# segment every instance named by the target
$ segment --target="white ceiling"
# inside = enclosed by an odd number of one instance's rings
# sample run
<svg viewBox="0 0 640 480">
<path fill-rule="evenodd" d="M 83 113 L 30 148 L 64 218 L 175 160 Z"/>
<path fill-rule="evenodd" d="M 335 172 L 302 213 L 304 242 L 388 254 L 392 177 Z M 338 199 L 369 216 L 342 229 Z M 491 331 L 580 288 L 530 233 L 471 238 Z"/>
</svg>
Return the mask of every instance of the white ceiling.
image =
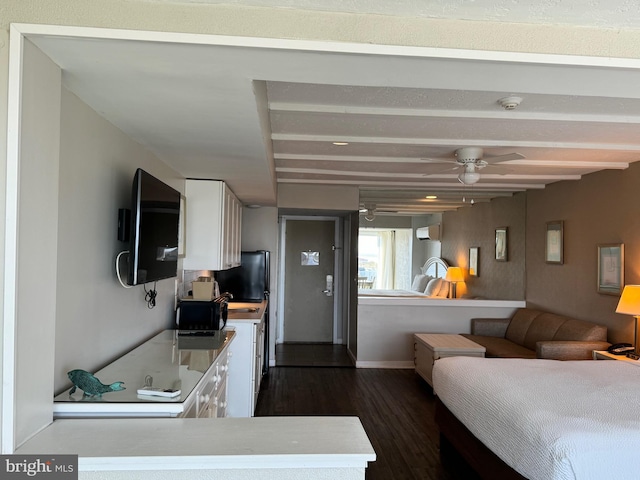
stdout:
<svg viewBox="0 0 640 480">
<path fill-rule="evenodd" d="M 423 213 L 440 212 L 528 189 L 537 189 L 555 181 L 579 179 L 583 175 L 606 168 L 621 169 L 640 159 L 640 61 L 443 50 L 402 47 L 378 48 L 366 45 L 176 35 L 158 41 L 85 38 L 81 36 L 29 35 L 30 39 L 62 67 L 64 84 L 94 109 L 186 177 L 225 179 L 244 204 L 276 205 L 277 185 L 296 183 L 359 186 L 362 204 L 375 204 L 378 212 Z M 531 11 L 541 18 L 555 9 L 560 22 L 579 17 L 584 22 L 640 22 L 639 7 L 625 0 L 589 3 L 590 7 L 573 16 L 577 2 L 499 1 L 477 0 L 473 2 L 430 2 L 432 9 L 418 15 L 458 15 L 464 4 L 473 4 L 468 13 L 499 17 L 508 11 L 517 20 Z M 490 165 L 480 171 L 482 179 L 472 187 L 460 185 L 453 155 L 457 148 L 482 147 L 486 158 L 516 152 L 525 158 Z M 387 14 L 393 8 L 408 16 L 415 1 L 367 2 L 373 13 Z M 497 101 L 510 94 L 522 97 L 521 106 L 506 112 Z M 332 9 L 357 10 L 362 2 L 331 2 Z M 313 2 L 291 0 L 271 5 L 312 7 Z M 239 3 L 263 6 L 264 0 Z M 438 196 L 437 201 L 423 198 L 430 193 Z M 346 146 L 332 145 L 334 141 L 349 142 Z"/>
</svg>

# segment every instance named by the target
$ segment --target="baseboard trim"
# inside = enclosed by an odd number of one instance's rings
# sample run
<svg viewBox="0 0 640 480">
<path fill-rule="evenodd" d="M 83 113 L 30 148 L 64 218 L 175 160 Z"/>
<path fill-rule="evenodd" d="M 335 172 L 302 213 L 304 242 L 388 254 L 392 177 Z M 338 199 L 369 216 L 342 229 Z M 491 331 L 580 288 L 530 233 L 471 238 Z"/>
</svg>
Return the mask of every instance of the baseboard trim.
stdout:
<svg viewBox="0 0 640 480">
<path fill-rule="evenodd" d="M 365 368 L 398 369 L 414 369 L 415 367 L 413 361 L 355 361 L 356 368 Z"/>
<path fill-rule="evenodd" d="M 347 353 L 354 365 L 357 363 L 357 359 L 356 358 L 350 349 L 347 346 Z"/>
</svg>

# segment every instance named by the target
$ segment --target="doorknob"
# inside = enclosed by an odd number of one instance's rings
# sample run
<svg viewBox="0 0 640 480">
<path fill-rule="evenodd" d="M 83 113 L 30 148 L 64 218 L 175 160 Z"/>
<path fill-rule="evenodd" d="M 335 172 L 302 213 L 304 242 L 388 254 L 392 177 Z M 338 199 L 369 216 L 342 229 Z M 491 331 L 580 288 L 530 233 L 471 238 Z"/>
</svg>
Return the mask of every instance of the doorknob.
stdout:
<svg viewBox="0 0 640 480">
<path fill-rule="evenodd" d="M 326 278 L 326 289 L 322 291 L 327 297 L 333 296 L 333 276 L 331 275 L 327 275 Z"/>
</svg>

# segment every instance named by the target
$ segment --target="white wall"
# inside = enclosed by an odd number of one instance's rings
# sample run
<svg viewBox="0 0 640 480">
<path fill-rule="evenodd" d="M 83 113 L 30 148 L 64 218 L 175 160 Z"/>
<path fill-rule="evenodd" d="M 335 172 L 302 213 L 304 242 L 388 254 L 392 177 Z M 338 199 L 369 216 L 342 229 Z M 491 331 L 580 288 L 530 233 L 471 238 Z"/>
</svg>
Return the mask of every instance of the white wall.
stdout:
<svg viewBox="0 0 640 480">
<path fill-rule="evenodd" d="M 184 192 L 184 180 L 61 87 L 61 70 L 29 42 L 25 41 L 21 83 L 15 80 L 12 95 L 16 105 L 9 117 L 9 132 L 17 132 L 20 121 L 20 135 L 12 135 L 10 144 L 20 144 L 7 150 L 7 245 L 16 245 L 5 252 L 5 275 L 11 288 L 5 290 L 4 354 L 2 451 L 8 453 L 52 421 L 52 397 L 59 387 L 68 382 L 66 372 L 72 368 L 92 370 L 129 350 L 170 324 L 174 299 L 174 280 L 158 282 L 158 306 L 153 311 L 147 308 L 141 288 L 123 289 L 116 281 L 113 264 L 116 252 L 124 248 L 116 241 L 117 207 L 130 204 L 133 171 L 140 166 Z M 21 72 L 18 53 L 14 72 Z"/>
<path fill-rule="evenodd" d="M 184 193 L 184 179 L 151 154 L 97 114 L 73 94 L 63 88 L 61 110 L 58 255 L 55 361 L 55 393 L 69 384 L 66 372 L 75 368 L 94 371 L 163 329 L 172 327 L 175 280 L 170 278 L 157 283 L 157 306 L 150 310 L 144 300 L 145 291 L 141 285 L 125 290 L 116 279 L 114 260 L 118 252 L 128 249 L 128 245 L 117 240 L 117 208 L 130 208 L 132 182 L 135 170 L 140 167 Z M 122 261 L 123 275 L 126 280 L 127 264 Z M 100 379 L 109 384 L 119 379 Z"/>
<path fill-rule="evenodd" d="M 6 260 L 8 270 L 5 312 L 13 323 L 15 336 L 5 328 L 4 334 L 13 338 L 13 344 L 7 343 L 7 354 L 15 347 L 16 354 L 6 360 L 10 362 L 15 360 L 14 378 L 4 378 L 11 383 L 3 386 L 4 392 L 15 405 L 11 414 L 5 416 L 6 423 L 13 424 L 13 431 L 3 425 L 12 438 L 4 438 L 5 442 L 18 444 L 49 423 L 52 409 L 52 366 L 54 327 L 54 314 L 56 307 L 55 283 L 56 267 L 59 126 L 61 70 L 29 42 L 25 42 L 23 66 L 24 77 L 21 101 L 21 120 L 23 128 L 19 149 L 21 162 L 11 161 L 9 197 L 17 199 L 17 211 L 11 207 L 7 229 L 15 239 L 15 249 Z M 39 354 L 50 361 L 40 362 Z M 12 199 L 7 205 L 16 205 Z"/>
<path fill-rule="evenodd" d="M 537 52 L 636 57 L 640 40 L 639 31 L 561 26 L 516 24 L 399 17 L 379 15 L 358 15 L 288 9 L 275 9 L 201 3 L 179 4 L 168 2 L 151 2 L 144 0 L 116 0 L 106 3 L 100 0 L 68 0 L 64 2 L 43 2 L 39 0 L 3 0 L 0 4 L 0 125 L 0 176 L 4 175 L 6 136 L 5 122 L 7 117 L 8 28 L 11 22 L 92 26 L 114 28 L 174 31 L 265 37 L 280 37 L 390 44 Z M 42 367 L 51 361 L 47 348 L 36 350 L 32 346 L 20 355 L 32 356 L 32 364 Z M 13 410 L 15 399 L 7 393 L 6 382 L 11 379 L 3 378 L 3 411 Z M 56 280 L 49 278 L 45 288 L 53 290 Z M 0 258 L 3 267 L 14 259 Z M 0 195 L 0 206 L 4 207 L 4 195 Z M 24 376 L 23 382 L 34 381 Z M 5 221 L 8 213 L 3 209 Z M 4 323 L 13 324 L 11 318 Z"/>
<path fill-rule="evenodd" d="M 415 229 L 427 226 L 440 224 L 442 229 L 442 214 L 431 214 L 429 215 L 412 216 L 412 227 L 414 231 L 412 255 L 412 277 L 421 272 L 420 268 L 422 267 L 427 259 L 431 257 L 441 257 L 442 246 L 440 240 L 420 240 L 415 237 Z"/>
</svg>

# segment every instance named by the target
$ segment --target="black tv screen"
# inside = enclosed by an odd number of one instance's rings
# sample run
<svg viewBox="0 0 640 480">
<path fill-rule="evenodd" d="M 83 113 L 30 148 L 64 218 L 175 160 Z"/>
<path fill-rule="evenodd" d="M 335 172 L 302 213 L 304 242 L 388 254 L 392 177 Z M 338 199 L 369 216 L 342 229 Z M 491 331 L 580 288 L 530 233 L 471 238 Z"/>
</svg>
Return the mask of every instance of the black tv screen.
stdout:
<svg viewBox="0 0 640 480">
<path fill-rule="evenodd" d="M 131 227 L 129 263 L 129 285 L 137 285 L 177 276 L 178 244 L 178 234 L 180 217 L 180 193 L 143 170 L 138 168 L 134 176 L 132 192 Z"/>
</svg>

